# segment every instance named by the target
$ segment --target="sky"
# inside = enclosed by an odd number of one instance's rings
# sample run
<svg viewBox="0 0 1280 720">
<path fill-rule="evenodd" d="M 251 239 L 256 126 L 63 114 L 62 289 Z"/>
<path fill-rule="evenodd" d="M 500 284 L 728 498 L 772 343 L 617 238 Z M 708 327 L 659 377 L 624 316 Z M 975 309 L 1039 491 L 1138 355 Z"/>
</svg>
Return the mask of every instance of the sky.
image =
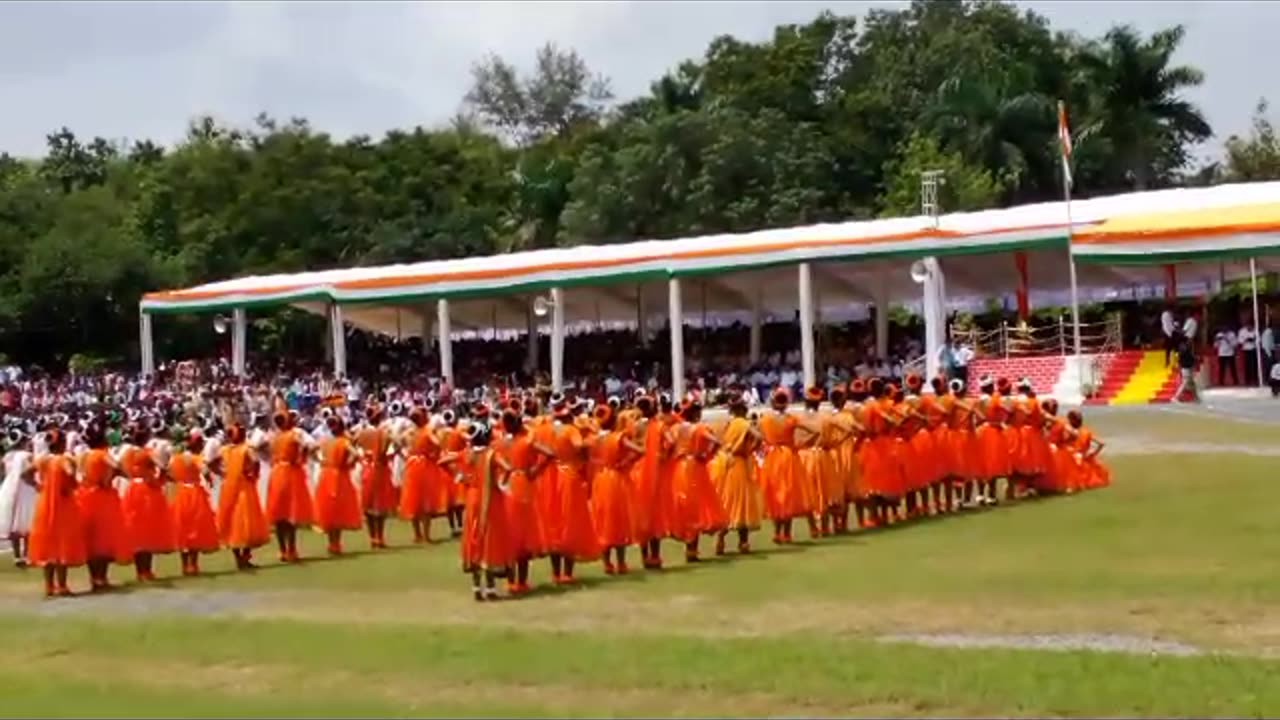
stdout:
<svg viewBox="0 0 1280 720">
<path fill-rule="evenodd" d="M 80 137 L 151 140 L 169 145 L 183 137 L 189 119 L 207 113 L 229 124 L 246 125 L 262 110 L 279 119 L 300 116 L 339 138 L 361 133 L 377 137 L 389 129 L 444 123 L 458 111 L 470 81 L 470 65 L 490 52 L 527 67 L 537 47 L 548 41 L 576 49 L 593 69 L 609 78 L 618 99 L 644 94 L 652 80 L 684 59 L 700 56 L 713 38 L 724 33 L 751 40 L 767 39 L 777 24 L 809 21 L 822 9 L 861 16 L 867 9 L 905 6 L 894 2 L 733 2 L 727 1 L 463 2 L 13 2 L 0 2 L 0 150 L 24 157 L 42 154 L 46 134 L 66 124 Z M 1226 136 L 1247 132 L 1257 98 L 1268 94 L 1280 103 L 1280 82 L 1274 74 L 1280 55 L 1274 29 L 1280 28 L 1280 1 L 1031 1 L 1017 3 L 1047 17 L 1054 28 L 1100 36 L 1112 23 L 1127 22 L 1145 33 L 1182 22 L 1189 32 L 1177 61 L 1202 68 L 1208 80 L 1189 96 L 1200 105 L 1218 134 L 1199 154 L 1216 155 Z"/>
</svg>

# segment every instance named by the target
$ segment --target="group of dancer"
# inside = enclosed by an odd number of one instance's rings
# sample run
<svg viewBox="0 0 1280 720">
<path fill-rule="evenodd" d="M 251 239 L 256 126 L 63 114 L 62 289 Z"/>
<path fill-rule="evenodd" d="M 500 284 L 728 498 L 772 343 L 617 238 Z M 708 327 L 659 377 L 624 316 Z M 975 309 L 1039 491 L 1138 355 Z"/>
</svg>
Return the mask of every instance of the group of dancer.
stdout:
<svg viewBox="0 0 1280 720">
<path fill-rule="evenodd" d="M 411 524 L 415 543 L 431 543 L 431 522 L 442 517 L 460 541 L 461 564 L 477 600 L 496 599 L 501 578 L 513 597 L 530 591 L 530 563 L 547 557 L 554 584 L 573 583 L 580 563 L 601 562 L 607 575 L 629 573 L 628 548 L 637 546 L 644 569 L 662 568 L 664 540 L 681 542 L 686 562 L 699 562 L 704 535 L 722 555 L 731 536 L 739 553 L 751 553 L 751 532 L 770 520 L 775 544 L 790 544 L 798 520 L 813 538 L 870 528 L 1036 495 L 1067 493 L 1108 485 L 1109 473 L 1097 457 L 1102 448 L 1076 409 L 1060 418 L 1055 400 L 1038 400 L 1029 383 L 982 378 L 977 398 L 968 399 L 961 384 L 910 376 L 901 388 L 879 380 L 805 392 L 798 412 L 787 390 L 774 391 L 764 412 L 752 412 L 741 397 L 730 398 L 727 422 L 706 423 L 699 403 L 643 394 L 600 404 L 532 393 L 453 409 L 370 405 L 360 419 L 326 409 L 309 432 L 283 406 L 268 419 L 224 420 L 170 434 L 137 420 L 117 430 L 92 417 L 74 427 L 48 420 L 33 434 L 12 433 L 0 495 L 0 533 L 7 530 L 16 563 L 42 567 L 47 596 L 69 596 L 68 569 L 87 565 L 91 591 L 108 590 L 110 566 L 132 564 L 138 582 L 153 581 L 155 555 L 180 553 L 183 575 L 199 575 L 201 555 L 230 549 L 239 570 L 254 569 L 253 552 L 275 539 L 281 563 L 301 562 L 297 533 L 313 528 L 326 536 L 329 555 L 343 553 L 343 533 L 364 529 L 372 549 L 386 548 L 386 521 L 397 516 Z"/>
</svg>

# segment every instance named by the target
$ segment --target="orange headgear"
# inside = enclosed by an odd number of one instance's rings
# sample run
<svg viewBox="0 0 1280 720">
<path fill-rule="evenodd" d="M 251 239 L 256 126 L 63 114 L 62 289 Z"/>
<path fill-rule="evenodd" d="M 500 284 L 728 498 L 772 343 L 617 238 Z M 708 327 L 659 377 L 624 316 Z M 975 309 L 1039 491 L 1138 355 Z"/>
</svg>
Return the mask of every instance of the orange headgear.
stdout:
<svg viewBox="0 0 1280 720">
<path fill-rule="evenodd" d="M 922 387 L 923 383 L 922 379 L 917 373 L 909 373 L 905 379 L 905 383 L 906 387 L 914 391 L 918 391 Z"/>
<path fill-rule="evenodd" d="M 780 387 L 775 389 L 771 396 L 771 404 L 775 407 L 784 407 L 790 404 L 790 392 L 785 388 Z"/>
<path fill-rule="evenodd" d="M 614 414 L 613 408 L 607 404 L 596 405 L 593 411 L 592 415 L 596 421 L 602 425 L 608 423 Z"/>
<path fill-rule="evenodd" d="M 807 388 L 804 394 L 804 400 L 811 402 L 821 402 L 825 396 L 825 391 L 821 388 L 816 386 L 812 386 Z"/>
</svg>

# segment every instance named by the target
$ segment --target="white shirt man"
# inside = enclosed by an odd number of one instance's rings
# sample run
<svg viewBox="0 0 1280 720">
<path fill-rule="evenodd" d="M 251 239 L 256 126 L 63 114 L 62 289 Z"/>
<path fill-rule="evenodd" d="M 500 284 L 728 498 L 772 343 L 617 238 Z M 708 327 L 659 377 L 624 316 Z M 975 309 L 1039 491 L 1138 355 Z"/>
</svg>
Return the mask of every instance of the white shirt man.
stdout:
<svg viewBox="0 0 1280 720">
<path fill-rule="evenodd" d="M 1249 354 L 1254 353 L 1256 349 L 1256 339 L 1252 327 L 1244 326 L 1236 334 L 1236 339 L 1240 348 L 1244 353 Z"/>
<path fill-rule="evenodd" d="M 1230 330 L 1221 330 L 1215 334 L 1214 342 L 1217 352 L 1219 358 L 1234 358 L 1236 351 L 1236 335 Z"/>
<path fill-rule="evenodd" d="M 786 368 L 781 374 L 779 380 L 780 386 L 785 388 L 792 389 L 800 382 L 800 375 L 791 368 Z"/>
<path fill-rule="evenodd" d="M 1183 323 L 1182 333 L 1184 337 L 1194 344 L 1196 337 L 1196 333 L 1198 329 L 1198 325 L 1195 317 L 1189 315 Z"/>
</svg>

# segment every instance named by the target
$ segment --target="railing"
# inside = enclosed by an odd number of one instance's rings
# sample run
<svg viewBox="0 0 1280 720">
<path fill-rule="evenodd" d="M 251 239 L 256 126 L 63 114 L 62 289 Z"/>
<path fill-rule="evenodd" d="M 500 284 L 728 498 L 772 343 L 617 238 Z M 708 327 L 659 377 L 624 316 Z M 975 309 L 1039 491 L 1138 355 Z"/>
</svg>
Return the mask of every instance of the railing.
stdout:
<svg viewBox="0 0 1280 720">
<path fill-rule="evenodd" d="M 994 329 L 985 331 L 977 328 L 952 333 L 973 348 L 976 357 L 1001 357 L 1006 358 L 1051 355 L 1068 355 L 1074 353 L 1075 342 L 1071 323 L 1066 316 L 1060 316 L 1057 323 L 1035 327 L 1005 323 Z M 1117 352 L 1122 349 L 1123 342 L 1121 317 L 1117 312 L 1101 322 L 1080 324 L 1081 354 L 1093 355 Z"/>
</svg>

